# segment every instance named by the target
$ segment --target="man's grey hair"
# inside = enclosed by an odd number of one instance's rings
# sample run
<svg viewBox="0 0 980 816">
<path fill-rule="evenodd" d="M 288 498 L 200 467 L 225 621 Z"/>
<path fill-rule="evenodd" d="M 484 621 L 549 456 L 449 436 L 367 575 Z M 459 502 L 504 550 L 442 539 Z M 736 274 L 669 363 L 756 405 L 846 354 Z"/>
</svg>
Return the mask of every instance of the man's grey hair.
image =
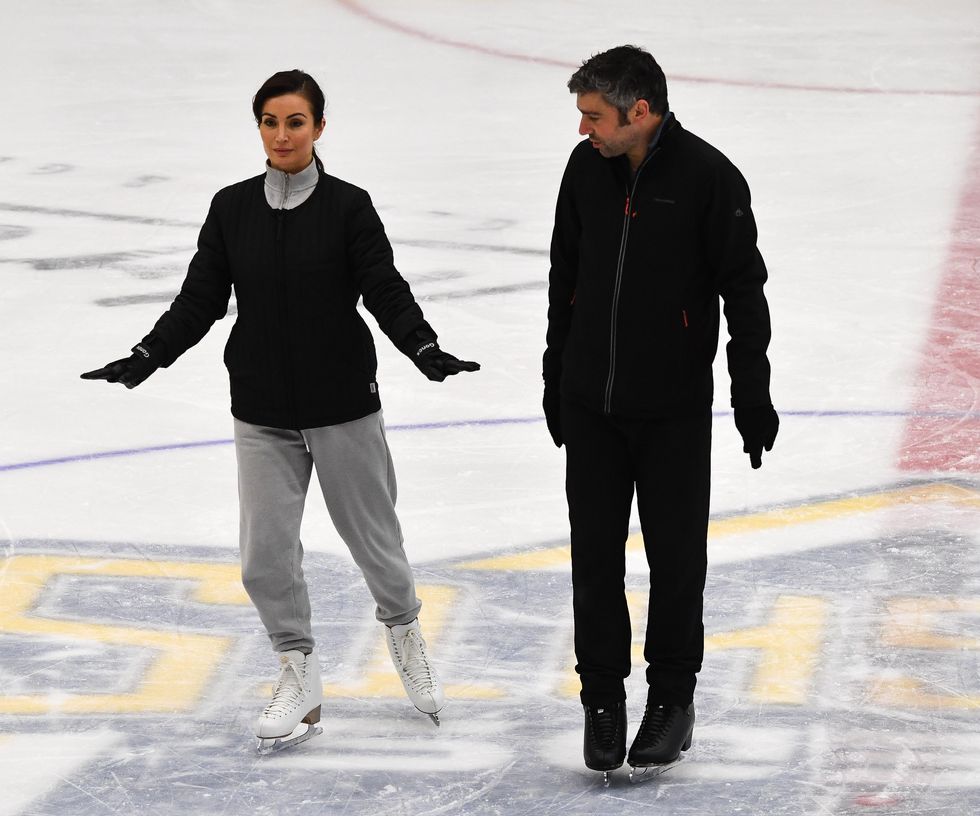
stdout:
<svg viewBox="0 0 980 816">
<path fill-rule="evenodd" d="M 668 110 L 667 88 L 664 73 L 653 57 L 644 49 L 631 45 L 623 45 L 592 56 L 574 73 L 568 82 L 569 91 L 577 94 L 599 92 L 605 101 L 619 110 L 621 121 L 625 122 L 627 112 L 640 99 L 645 99 L 653 112 L 662 115 Z"/>
</svg>

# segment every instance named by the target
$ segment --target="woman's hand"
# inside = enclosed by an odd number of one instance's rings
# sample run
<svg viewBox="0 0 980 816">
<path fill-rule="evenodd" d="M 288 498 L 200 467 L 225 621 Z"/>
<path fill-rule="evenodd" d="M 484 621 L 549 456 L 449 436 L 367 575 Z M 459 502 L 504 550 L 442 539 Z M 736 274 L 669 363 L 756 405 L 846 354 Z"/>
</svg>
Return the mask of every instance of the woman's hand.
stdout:
<svg viewBox="0 0 980 816">
<path fill-rule="evenodd" d="M 471 372 L 480 370 L 480 365 L 475 362 L 463 361 L 441 350 L 436 342 L 430 342 L 418 349 L 412 359 L 414 363 L 427 378 L 432 381 L 442 382 L 447 377 L 464 371 Z"/>
<path fill-rule="evenodd" d="M 82 373 L 81 378 L 90 380 L 103 379 L 111 383 L 121 383 L 131 390 L 149 377 L 161 364 L 156 360 L 147 346 L 141 344 L 134 347 L 132 355 L 109 363 L 102 368 Z"/>
</svg>

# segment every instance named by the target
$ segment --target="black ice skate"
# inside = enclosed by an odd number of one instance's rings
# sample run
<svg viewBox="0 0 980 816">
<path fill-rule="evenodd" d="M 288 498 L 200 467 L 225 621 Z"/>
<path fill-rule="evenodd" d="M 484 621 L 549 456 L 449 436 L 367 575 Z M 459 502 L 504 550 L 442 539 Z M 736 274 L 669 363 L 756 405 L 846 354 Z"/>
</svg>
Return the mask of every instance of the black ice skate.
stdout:
<svg viewBox="0 0 980 816">
<path fill-rule="evenodd" d="M 624 702 L 617 702 L 602 706 L 585 706 L 584 755 L 585 764 L 590 769 L 603 772 L 604 782 L 608 784 L 608 772 L 622 766 L 626 753 L 626 730 L 627 724 L 626 707 Z"/>
<path fill-rule="evenodd" d="M 655 776 L 675 766 L 680 761 L 680 753 L 689 749 L 691 745 L 695 720 L 695 711 L 692 703 L 685 707 L 677 705 L 659 705 L 648 702 L 641 725 L 631 746 L 627 762 L 631 766 L 630 781 L 636 781 L 648 774 Z"/>
</svg>

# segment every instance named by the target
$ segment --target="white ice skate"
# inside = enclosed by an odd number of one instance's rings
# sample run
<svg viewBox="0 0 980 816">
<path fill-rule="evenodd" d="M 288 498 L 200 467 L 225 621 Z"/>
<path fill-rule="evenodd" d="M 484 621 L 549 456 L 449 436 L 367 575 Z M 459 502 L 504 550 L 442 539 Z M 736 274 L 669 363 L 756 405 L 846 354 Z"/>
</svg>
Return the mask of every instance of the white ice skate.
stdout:
<svg viewBox="0 0 980 816">
<path fill-rule="evenodd" d="M 438 713 L 444 705 L 444 694 L 435 670 L 430 663 L 425 650 L 425 642 L 422 637 L 419 621 L 416 619 L 407 624 L 386 627 L 386 637 L 389 653 L 395 668 L 412 703 L 421 712 L 429 715 L 435 724 L 439 725 Z"/>
<path fill-rule="evenodd" d="M 280 673 L 274 687 L 272 699 L 259 717 L 256 726 L 259 754 L 266 754 L 296 745 L 323 732 L 318 726 L 322 700 L 322 686 L 319 664 L 315 650 L 308 656 L 299 651 L 287 651 L 279 654 Z"/>
</svg>

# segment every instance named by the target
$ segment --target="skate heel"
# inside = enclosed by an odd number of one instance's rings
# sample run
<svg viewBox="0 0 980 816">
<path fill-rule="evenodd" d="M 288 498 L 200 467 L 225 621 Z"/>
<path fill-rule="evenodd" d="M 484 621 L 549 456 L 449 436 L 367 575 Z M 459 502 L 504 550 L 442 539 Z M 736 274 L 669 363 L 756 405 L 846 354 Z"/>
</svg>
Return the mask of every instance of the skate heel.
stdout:
<svg viewBox="0 0 980 816">
<path fill-rule="evenodd" d="M 681 753 L 687 751 L 692 746 L 695 715 L 694 707 L 692 703 L 685 707 L 674 704 L 659 704 L 648 700 L 642 723 L 630 749 L 627 761 L 634 768 L 657 767 L 659 773 L 674 765 L 680 759 Z"/>
<path fill-rule="evenodd" d="M 321 710 L 321 706 L 318 706 L 309 712 L 301 721 L 303 723 L 314 725 L 320 721 Z"/>
</svg>

